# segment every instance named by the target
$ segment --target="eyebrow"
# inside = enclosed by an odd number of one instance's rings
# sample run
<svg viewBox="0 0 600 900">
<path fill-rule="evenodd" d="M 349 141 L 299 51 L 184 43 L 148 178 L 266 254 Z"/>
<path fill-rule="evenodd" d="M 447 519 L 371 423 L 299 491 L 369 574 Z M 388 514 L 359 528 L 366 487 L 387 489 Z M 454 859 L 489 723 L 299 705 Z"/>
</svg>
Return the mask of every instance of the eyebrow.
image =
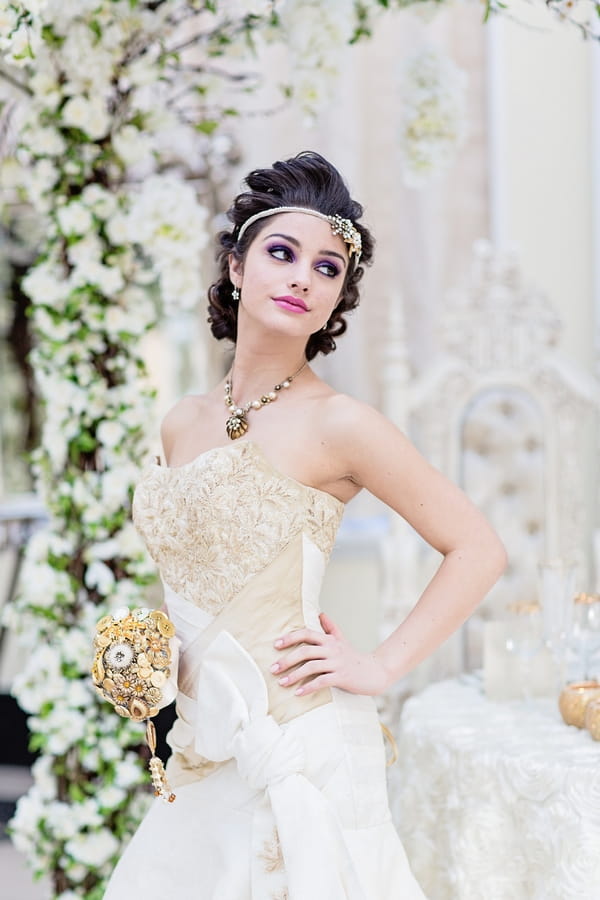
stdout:
<svg viewBox="0 0 600 900">
<path fill-rule="evenodd" d="M 301 249 L 301 243 L 297 239 L 292 236 L 281 233 L 273 233 L 268 235 L 264 238 L 263 242 L 275 237 L 279 237 L 288 241 L 297 247 Z M 343 255 L 335 251 L 329 250 L 320 250 L 318 254 L 336 257 L 340 259 L 344 264 L 344 266 L 347 266 L 347 262 Z"/>
</svg>

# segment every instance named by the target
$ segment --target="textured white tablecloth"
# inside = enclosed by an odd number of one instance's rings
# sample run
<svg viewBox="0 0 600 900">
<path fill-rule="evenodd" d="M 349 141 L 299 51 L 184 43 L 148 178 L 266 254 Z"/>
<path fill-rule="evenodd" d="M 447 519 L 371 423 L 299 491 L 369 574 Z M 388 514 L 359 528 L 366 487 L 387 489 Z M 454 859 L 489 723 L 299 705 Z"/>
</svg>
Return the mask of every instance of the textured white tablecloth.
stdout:
<svg viewBox="0 0 600 900">
<path fill-rule="evenodd" d="M 436 683 L 404 704 L 399 737 L 399 760 L 390 775 L 393 810 L 412 868 L 429 900 L 600 900 L 600 742 L 594 742 L 587 732 L 563 725 L 555 701 L 536 700 L 528 707 L 523 702 L 497 703 L 486 700 L 475 677 Z"/>
</svg>

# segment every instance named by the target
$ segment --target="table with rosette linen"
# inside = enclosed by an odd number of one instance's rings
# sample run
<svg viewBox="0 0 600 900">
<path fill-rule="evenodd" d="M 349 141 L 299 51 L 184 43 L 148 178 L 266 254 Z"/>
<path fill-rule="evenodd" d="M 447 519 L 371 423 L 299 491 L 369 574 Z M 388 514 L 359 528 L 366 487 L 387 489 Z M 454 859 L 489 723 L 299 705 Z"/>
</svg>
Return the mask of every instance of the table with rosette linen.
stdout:
<svg viewBox="0 0 600 900">
<path fill-rule="evenodd" d="M 399 759 L 392 777 L 393 811 L 412 869 L 429 900 L 598 900 L 600 896 L 600 742 L 593 741 L 589 733 L 563 723 L 555 700 L 543 699 L 498 703 L 486 699 L 476 675 L 435 683 L 404 704 L 399 731 Z"/>
</svg>

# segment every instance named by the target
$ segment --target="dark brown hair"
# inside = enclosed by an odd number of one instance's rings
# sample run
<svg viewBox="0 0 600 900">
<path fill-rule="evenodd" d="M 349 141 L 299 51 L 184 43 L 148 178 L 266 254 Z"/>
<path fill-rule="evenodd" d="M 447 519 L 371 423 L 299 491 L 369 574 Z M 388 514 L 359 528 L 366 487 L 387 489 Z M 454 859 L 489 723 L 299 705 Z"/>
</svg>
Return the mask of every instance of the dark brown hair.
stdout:
<svg viewBox="0 0 600 900">
<path fill-rule="evenodd" d="M 317 152 L 305 151 L 290 159 L 276 162 L 269 168 L 251 171 L 244 181 L 250 190 L 237 195 L 227 215 L 233 226 L 231 231 L 222 231 L 218 236 L 217 260 L 219 267 L 219 279 L 209 287 L 208 321 L 213 335 L 218 339 L 226 338 L 236 343 L 238 303 L 232 296 L 233 286 L 229 277 L 229 254 L 242 261 L 248 248 L 265 223 L 260 219 L 247 228 L 240 242 L 236 238 L 243 223 L 258 212 L 283 206 L 297 206 L 313 209 L 327 215 L 337 215 L 351 220 L 362 236 L 362 254 L 358 265 L 354 255 L 350 258 L 340 298 L 327 323 L 327 327 L 311 335 L 307 342 L 306 355 L 309 360 L 319 353 L 327 354 L 336 349 L 335 338 L 346 332 L 347 324 L 345 314 L 357 307 L 359 300 L 358 285 L 364 273 L 364 266 L 372 262 L 373 240 L 367 228 L 357 221 L 363 213 L 363 207 L 351 198 L 348 189 L 336 168 Z"/>
</svg>

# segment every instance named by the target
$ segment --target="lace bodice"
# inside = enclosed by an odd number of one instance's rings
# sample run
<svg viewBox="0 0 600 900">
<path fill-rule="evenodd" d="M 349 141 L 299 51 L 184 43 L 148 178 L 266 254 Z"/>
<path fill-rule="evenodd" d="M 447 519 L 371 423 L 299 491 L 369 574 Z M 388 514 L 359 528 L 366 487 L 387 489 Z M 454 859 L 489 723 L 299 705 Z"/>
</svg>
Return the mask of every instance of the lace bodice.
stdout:
<svg viewBox="0 0 600 900">
<path fill-rule="evenodd" d="M 202 453 L 191 462 L 176 468 L 163 467 L 153 464 L 144 471 L 133 498 L 133 518 L 165 582 L 181 596 L 210 613 L 216 614 L 259 572 L 266 566 L 300 533 L 305 533 L 327 557 L 331 551 L 344 508 L 342 502 L 327 493 L 303 484 L 279 472 L 267 459 L 258 445 L 246 439 Z"/>
</svg>

